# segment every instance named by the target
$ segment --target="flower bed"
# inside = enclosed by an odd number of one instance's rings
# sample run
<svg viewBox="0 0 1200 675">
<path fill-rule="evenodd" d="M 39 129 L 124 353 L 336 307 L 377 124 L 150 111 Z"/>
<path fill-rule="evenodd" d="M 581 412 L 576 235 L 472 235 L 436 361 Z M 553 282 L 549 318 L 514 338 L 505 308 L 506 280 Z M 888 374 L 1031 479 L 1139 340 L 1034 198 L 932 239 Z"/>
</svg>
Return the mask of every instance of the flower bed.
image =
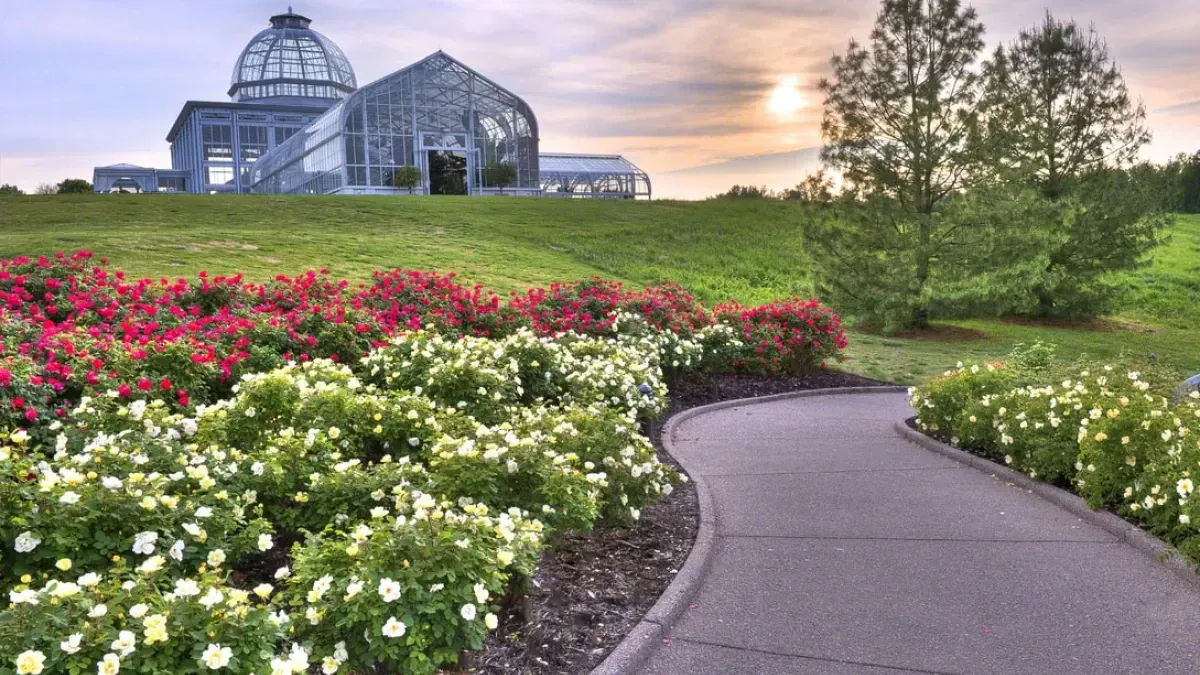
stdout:
<svg viewBox="0 0 1200 675">
<path fill-rule="evenodd" d="M 1170 384 L 1178 380 L 1147 363 L 1138 368 L 1086 365 L 1061 374 L 995 363 L 980 365 L 963 365 L 913 392 L 912 404 L 918 411 L 917 428 L 956 447 L 1001 461 L 1031 476 L 1073 489 L 1093 508 L 1109 508 L 1169 542 L 1194 561 L 1200 562 L 1200 499 L 1194 487 L 1200 475 L 1200 393 L 1178 396 Z"/>
<path fill-rule="evenodd" d="M 6 479 L 0 483 L 0 589 L 11 601 L 0 622 L 0 673 L 83 672 L 353 672 L 373 668 L 421 674 L 456 662 L 463 651 L 479 648 L 505 602 L 520 596 L 554 533 L 585 532 L 597 523 L 628 524 L 681 478 L 661 462 L 639 427 L 664 411 L 668 375 L 750 367 L 762 354 L 740 340 L 759 315 L 714 315 L 675 285 L 630 292 L 605 281 L 578 283 L 579 308 L 564 289 L 501 300 L 486 289 L 461 287 L 451 276 L 393 270 L 358 288 L 316 272 L 257 285 L 232 277 L 131 282 L 80 255 L 0 262 L 0 466 Z M 825 321 L 790 323 L 767 311 L 796 356 L 771 368 L 804 370 L 836 357 L 844 342 L 834 314 L 797 302 L 782 314 L 814 313 Z"/>
</svg>

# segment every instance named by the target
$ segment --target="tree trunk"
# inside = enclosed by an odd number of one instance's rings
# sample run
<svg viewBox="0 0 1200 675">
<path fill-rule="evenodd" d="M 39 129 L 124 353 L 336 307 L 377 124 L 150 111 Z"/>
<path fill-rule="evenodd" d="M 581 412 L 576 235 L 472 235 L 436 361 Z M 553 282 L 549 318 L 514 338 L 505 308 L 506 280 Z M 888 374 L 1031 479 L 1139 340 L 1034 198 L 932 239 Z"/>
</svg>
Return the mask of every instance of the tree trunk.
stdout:
<svg viewBox="0 0 1200 675">
<path fill-rule="evenodd" d="M 929 248 L 931 243 L 932 216 L 929 212 L 918 215 L 919 237 L 916 265 L 916 291 L 919 297 L 923 292 L 924 288 L 929 279 L 930 271 L 931 256 Z M 925 329 L 929 327 L 929 309 L 924 304 L 923 300 L 918 299 L 913 311 L 912 322 L 912 327 L 916 329 Z"/>
</svg>

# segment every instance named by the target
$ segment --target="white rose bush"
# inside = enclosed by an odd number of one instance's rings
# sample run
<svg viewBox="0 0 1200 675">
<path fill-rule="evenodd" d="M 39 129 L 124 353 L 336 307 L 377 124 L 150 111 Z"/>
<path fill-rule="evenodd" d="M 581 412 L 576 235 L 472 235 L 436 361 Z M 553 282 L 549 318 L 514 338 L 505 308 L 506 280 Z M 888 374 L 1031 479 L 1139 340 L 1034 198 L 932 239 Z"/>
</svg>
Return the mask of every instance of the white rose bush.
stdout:
<svg viewBox="0 0 1200 675">
<path fill-rule="evenodd" d="M 1155 364 L 1082 364 L 1055 372 L 1048 368 L 1031 372 L 1015 364 L 964 364 L 912 392 L 912 406 L 918 410 L 917 425 L 920 430 L 960 448 L 1002 462 L 1031 476 L 1077 492 L 1093 508 L 1108 508 L 1172 544 L 1195 563 L 1200 563 L 1200 501 L 1195 488 L 1200 479 L 1200 393 L 1177 391 L 1178 376 Z"/>
<path fill-rule="evenodd" d="M 780 353 L 814 352 L 785 362 L 809 365 L 837 357 L 844 340 L 835 315 L 811 302 L 718 317 L 673 284 L 631 292 L 602 279 L 535 290 L 504 303 L 485 289 L 460 287 L 451 276 L 401 271 L 379 274 L 358 292 L 317 272 L 255 286 L 235 277 L 130 282 L 81 254 L 0 262 L 0 595 L 0 674 L 436 672 L 482 644 L 502 614 L 526 593 L 539 560 L 557 533 L 588 531 L 599 523 L 627 527 L 683 478 L 660 461 L 642 429 L 666 410 L 668 382 L 687 373 L 780 369 Z"/>
</svg>

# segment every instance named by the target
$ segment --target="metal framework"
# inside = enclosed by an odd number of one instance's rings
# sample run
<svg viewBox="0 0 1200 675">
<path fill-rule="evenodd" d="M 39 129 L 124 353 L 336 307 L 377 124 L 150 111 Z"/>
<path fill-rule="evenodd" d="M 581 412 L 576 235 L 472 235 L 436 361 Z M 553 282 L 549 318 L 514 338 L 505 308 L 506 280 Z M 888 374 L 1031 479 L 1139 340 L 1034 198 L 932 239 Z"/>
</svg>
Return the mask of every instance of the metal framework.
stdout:
<svg viewBox="0 0 1200 675">
<path fill-rule="evenodd" d="M 234 102 L 269 101 L 285 97 L 291 104 L 297 104 L 297 99 L 313 99 L 331 102 L 355 90 L 356 78 L 350 63 L 338 46 L 323 35 L 309 28 L 311 22 L 309 18 L 293 13 L 290 7 L 287 13 L 270 17 L 271 27 L 259 32 L 247 45 L 236 62 L 228 93 Z"/>
<path fill-rule="evenodd" d="M 260 158 L 254 167 L 251 191 L 276 194 L 367 193 L 393 193 L 401 190 L 392 186 L 397 168 L 415 165 L 422 173 L 422 184 L 414 191 L 428 194 L 439 186 L 432 174 L 443 157 L 450 156 L 464 167 L 461 185 L 465 194 L 539 194 L 538 121 L 525 101 L 440 50 L 422 60 L 357 90 L 279 147 Z M 518 171 L 515 183 L 502 189 L 486 185 L 483 169 L 492 162 L 511 163 Z"/>
<path fill-rule="evenodd" d="M 597 155 L 554 153 L 543 153 L 540 157 L 540 181 L 543 195 L 577 198 L 635 199 L 639 197 L 651 198 L 651 182 L 648 174 L 620 155 Z"/>
</svg>

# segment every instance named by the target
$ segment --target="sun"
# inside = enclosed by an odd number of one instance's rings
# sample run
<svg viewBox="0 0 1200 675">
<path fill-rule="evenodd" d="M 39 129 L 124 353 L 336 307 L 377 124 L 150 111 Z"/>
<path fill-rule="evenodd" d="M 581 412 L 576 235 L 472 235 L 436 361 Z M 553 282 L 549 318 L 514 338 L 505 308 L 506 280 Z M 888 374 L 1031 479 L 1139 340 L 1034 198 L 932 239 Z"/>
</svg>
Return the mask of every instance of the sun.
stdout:
<svg viewBox="0 0 1200 675">
<path fill-rule="evenodd" d="M 777 86 L 770 93 L 767 103 L 767 111 L 776 118 L 783 120 L 791 119 L 796 113 L 808 105 L 808 99 L 799 89 L 799 78 L 795 76 L 787 76 L 781 80 Z"/>
</svg>

